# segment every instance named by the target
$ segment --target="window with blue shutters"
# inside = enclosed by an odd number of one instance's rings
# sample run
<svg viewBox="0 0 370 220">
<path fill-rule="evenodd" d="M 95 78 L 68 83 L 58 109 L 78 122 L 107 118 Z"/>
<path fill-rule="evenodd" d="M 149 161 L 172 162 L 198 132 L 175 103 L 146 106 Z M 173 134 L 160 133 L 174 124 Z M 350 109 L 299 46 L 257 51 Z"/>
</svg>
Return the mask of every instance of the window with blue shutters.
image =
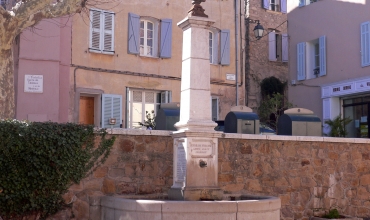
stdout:
<svg viewBox="0 0 370 220">
<path fill-rule="evenodd" d="M 268 10 L 280 12 L 285 13 L 287 13 L 287 0 L 263 0 L 262 3 L 263 3 L 262 7 Z"/>
<path fill-rule="evenodd" d="M 302 42 L 297 44 L 297 80 L 311 79 L 324 76 L 327 74 L 327 65 L 326 61 L 327 57 L 326 48 L 326 36 L 322 36 L 317 39 L 307 42 Z"/>
<path fill-rule="evenodd" d="M 141 56 L 156 57 L 167 58 L 171 58 L 172 54 L 172 19 L 164 19 L 160 20 L 152 17 L 144 16 L 140 16 L 129 12 L 128 37 L 128 54 L 136 54 Z"/>
<path fill-rule="evenodd" d="M 89 51 L 92 52 L 108 54 L 114 54 L 114 13 L 112 12 L 104 11 L 96 9 L 90 9 L 90 36 Z"/>
</svg>

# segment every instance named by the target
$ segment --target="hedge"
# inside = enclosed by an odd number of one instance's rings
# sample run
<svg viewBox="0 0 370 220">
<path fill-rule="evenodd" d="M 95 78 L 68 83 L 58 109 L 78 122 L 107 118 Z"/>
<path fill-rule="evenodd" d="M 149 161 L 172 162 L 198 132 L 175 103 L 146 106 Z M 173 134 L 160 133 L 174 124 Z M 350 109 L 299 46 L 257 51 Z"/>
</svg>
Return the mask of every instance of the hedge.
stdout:
<svg viewBox="0 0 370 220">
<path fill-rule="evenodd" d="M 38 215 L 43 219 L 51 215 L 64 208 L 65 206 L 62 196 L 68 189 L 72 183 L 77 183 L 91 171 L 95 167 L 106 159 L 114 142 L 115 137 L 107 138 L 105 130 L 94 130 L 93 126 L 68 123 L 64 124 L 49 122 L 42 123 L 38 122 L 29 123 L 15 120 L 0 120 L 0 215 L 4 220 L 9 219 L 20 219 L 25 216 L 32 215 Z"/>
</svg>

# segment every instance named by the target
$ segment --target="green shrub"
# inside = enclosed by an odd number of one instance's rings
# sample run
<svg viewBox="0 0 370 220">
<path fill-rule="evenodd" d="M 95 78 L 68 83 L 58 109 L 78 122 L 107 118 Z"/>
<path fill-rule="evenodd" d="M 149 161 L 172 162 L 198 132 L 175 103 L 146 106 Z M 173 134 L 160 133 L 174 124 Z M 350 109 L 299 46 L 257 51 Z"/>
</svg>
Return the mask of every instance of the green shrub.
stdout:
<svg viewBox="0 0 370 220">
<path fill-rule="evenodd" d="M 339 213 L 337 209 L 334 209 L 330 210 L 328 214 L 324 215 L 323 218 L 334 219 L 340 218 L 340 217 Z"/>
<path fill-rule="evenodd" d="M 17 219 L 28 215 L 39 214 L 42 219 L 61 210 L 64 206 L 64 202 L 62 196 L 68 189 L 72 183 L 77 183 L 84 177 L 95 167 L 106 159 L 114 142 L 115 138 L 106 138 L 106 131 L 102 129 L 97 131 L 92 126 L 67 123 L 68 124 L 61 124 L 49 122 L 43 123 L 36 122 L 28 123 L 15 120 L 0 120 L 0 215 L 5 219 Z"/>
</svg>

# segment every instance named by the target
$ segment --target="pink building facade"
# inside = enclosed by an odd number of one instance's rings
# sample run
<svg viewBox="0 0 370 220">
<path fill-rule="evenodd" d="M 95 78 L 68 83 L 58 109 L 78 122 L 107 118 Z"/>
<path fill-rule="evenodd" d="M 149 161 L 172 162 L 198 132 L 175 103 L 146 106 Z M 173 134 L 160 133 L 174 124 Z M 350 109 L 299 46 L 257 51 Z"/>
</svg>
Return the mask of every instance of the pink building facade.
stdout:
<svg viewBox="0 0 370 220">
<path fill-rule="evenodd" d="M 289 101 L 298 107 L 306 108 L 314 111 L 322 120 L 324 128 L 324 134 L 329 132 L 329 127 L 325 124 L 326 120 L 333 119 L 337 116 L 348 117 L 352 120 L 346 127 L 347 137 L 370 137 L 368 128 L 369 122 L 370 94 L 370 17 L 367 13 L 370 9 L 370 2 L 366 0 L 352 0 L 342 1 L 328 0 L 322 1 L 298 0 L 288 2 L 289 65 Z"/>
<path fill-rule="evenodd" d="M 16 40 L 15 59 L 15 79 L 16 101 L 16 118 L 20 120 L 41 121 L 68 122 L 69 92 L 69 71 L 71 59 L 71 22 L 69 18 L 56 18 L 58 19 L 47 20 L 43 21 L 34 28 L 23 32 Z"/>
</svg>

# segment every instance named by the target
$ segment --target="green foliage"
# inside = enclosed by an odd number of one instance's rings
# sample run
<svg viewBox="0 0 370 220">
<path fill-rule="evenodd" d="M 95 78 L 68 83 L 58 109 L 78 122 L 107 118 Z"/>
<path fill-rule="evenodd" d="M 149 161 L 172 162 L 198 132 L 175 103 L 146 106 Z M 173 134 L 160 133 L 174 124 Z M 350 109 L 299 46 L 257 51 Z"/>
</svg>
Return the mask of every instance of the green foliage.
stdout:
<svg viewBox="0 0 370 220">
<path fill-rule="evenodd" d="M 106 159 L 114 142 L 115 138 L 106 138 L 106 131 L 102 129 L 97 131 L 92 126 L 67 123 L 68 124 L 61 124 L 49 122 L 43 123 L 36 122 L 28 123 L 15 120 L 0 120 L 0 204 L 0 215 L 5 219 L 20 219 L 24 216 L 32 214 L 39 214 L 43 219 L 50 215 L 55 213 L 64 207 L 64 203 L 62 196 L 67 190 L 72 183 L 77 183 L 98 165 Z"/>
<path fill-rule="evenodd" d="M 293 107 L 293 104 L 287 101 L 282 94 L 278 93 L 271 95 L 271 97 L 269 96 L 268 95 L 264 101 L 263 100 L 258 110 L 259 112 L 260 121 L 270 125 L 271 126 L 277 131 L 277 122 L 279 118 L 279 117 L 283 112 L 286 109 Z"/>
<path fill-rule="evenodd" d="M 144 123 L 140 122 L 139 121 L 139 125 L 144 126 L 148 129 L 153 130 L 151 129 L 155 129 L 156 124 L 155 121 L 156 115 L 155 117 L 154 110 L 152 110 L 150 114 L 147 110 L 146 113 L 146 120 L 144 120 Z"/>
<path fill-rule="evenodd" d="M 329 136 L 334 137 L 344 137 L 347 135 L 347 131 L 345 129 L 346 125 L 347 125 L 352 121 L 349 117 L 345 118 L 341 118 L 341 116 L 340 115 L 331 120 L 329 120 L 324 123 L 328 124 L 331 128 L 331 132 L 330 130 Z"/>
<path fill-rule="evenodd" d="M 328 214 L 324 215 L 323 218 L 334 219 L 340 218 L 340 217 L 339 213 L 337 209 L 334 209 L 330 210 Z"/>
<path fill-rule="evenodd" d="M 277 78 L 273 76 L 263 79 L 260 85 L 261 85 L 261 91 L 263 99 L 268 98 L 266 97 L 271 97 L 275 94 L 284 94 L 284 91 L 286 86 L 286 82 L 284 83 L 282 82 Z"/>
</svg>

